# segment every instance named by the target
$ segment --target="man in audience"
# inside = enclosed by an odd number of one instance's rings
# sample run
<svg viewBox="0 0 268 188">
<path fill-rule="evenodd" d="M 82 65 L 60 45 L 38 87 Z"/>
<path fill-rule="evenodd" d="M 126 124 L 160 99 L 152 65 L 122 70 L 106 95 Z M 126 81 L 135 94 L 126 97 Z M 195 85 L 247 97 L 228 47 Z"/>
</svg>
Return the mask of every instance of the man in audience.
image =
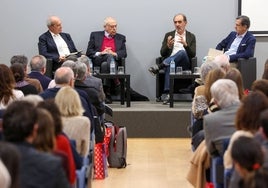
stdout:
<svg viewBox="0 0 268 188">
<path fill-rule="evenodd" d="M 103 90 L 103 86 L 102 81 L 101 79 L 96 77 L 92 75 L 92 71 L 90 65 L 90 61 L 89 63 L 90 59 L 87 56 L 83 55 L 81 55 L 81 56 L 78 60 L 86 65 L 87 68 L 86 77 L 84 81 L 85 84 L 91 87 L 93 87 L 97 89 L 99 93 L 99 97 L 100 96 L 102 101 L 106 100 L 105 99 L 105 94 Z"/>
<path fill-rule="evenodd" d="M 218 111 L 205 115 L 203 121 L 205 134 L 205 138 L 206 146 L 208 151 L 211 156 L 216 155 L 221 153 L 222 151 L 219 150 L 216 145 L 217 145 L 215 141 L 217 141 L 223 138 L 230 137 L 234 133 L 235 129 L 235 120 L 236 112 L 240 104 L 237 85 L 236 86 L 235 82 L 229 79 L 220 79 L 212 84 L 211 89 L 211 94 L 215 104 L 219 107 Z"/>
<path fill-rule="evenodd" d="M 90 38 L 88 44 L 86 55 L 93 60 L 93 65 L 100 68 L 101 73 L 110 73 L 110 63 L 113 58 L 116 64 L 115 68 L 116 67 L 122 65 L 122 59 L 127 58 L 126 44 L 125 46 L 126 38 L 124 35 L 117 33 L 117 23 L 115 19 L 111 17 L 107 17 L 104 21 L 104 31 L 95 31 L 90 34 Z M 106 95 L 106 103 L 112 103 L 111 94 L 111 80 L 106 79 L 104 82 L 104 91 Z M 119 86 L 120 83 L 118 79 L 115 79 L 114 82 L 115 86 Z"/>
<path fill-rule="evenodd" d="M 55 16 L 50 16 L 47 21 L 47 23 L 48 31 L 42 34 L 39 38 L 38 46 L 39 52 L 39 54 L 44 56 L 48 59 L 52 59 L 52 72 L 56 71 L 56 69 L 60 67 L 63 62 L 65 61 L 66 57 L 72 54 L 76 54 L 76 52 L 79 57 L 80 53 L 77 50 L 73 41 L 70 35 L 70 34 L 62 32 L 62 23 L 59 17 Z"/>
<path fill-rule="evenodd" d="M 246 59 L 254 56 L 254 51 L 255 47 L 256 39 L 248 30 L 250 26 L 250 20 L 247 16 L 241 15 L 236 18 L 235 27 L 235 31 L 233 31 L 215 47 L 219 50 L 224 50 L 224 54 L 226 54 L 227 55 L 230 62 L 234 62 L 234 63 L 238 61 L 238 58 L 246 58 Z"/>
<path fill-rule="evenodd" d="M 24 69 L 25 75 L 27 75 L 27 71 L 28 59 L 26 56 L 22 55 L 15 55 L 11 58 L 10 62 L 12 66 L 15 63 L 19 63 L 23 65 Z M 39 93 L 43 91 L 43 89 L 41 84 L 39 80 L 26 76 L 25 81 L 34 86 L 35 86 L 38 92 Z"/>
<path fill-rule="evenodd" d="M 51 80 L 52 79 L 44 75 L 46 71 L 46 65 L 47 61 L 45 57 L 41 55 L 37 55 L 33 57 L 32 58 L 30 62 L 31 72 L 27 75 L 31 78 L 33 78 L 39 80 L 42 86 L 43 90 L 47 89 L 49 84 Z"/>
<path fill-rule="evenodd" d="M 175 67 L 180 66 L 185 70 L 189 70 L 191 66 L 190 65 L 190 59 L 196 56 L 196 39 L 194 34 L 186 30 L 187 20 L 186 16 L 183 14 L 176 14 L 173 19 L 175 30 L 167 33 L 165 35 L 160 52 L 160 53 L 164 60 L 159 64 L 157 66 L 151 67 L 148 69 L 154 76 L 158 73 L 160 69 L 165 69 L 165 74 L 164 93 L 169 93 L 169 76 L 170 72 L 169 67 L 171 61 L 175 60 Z M 169 104 L 169 95 L 167 94 L 164 100 L 163 104 Z"/>
<path fill-rule="evenodd" d="M 25 188 L 30 187 L 57 188 L 59 187 L 66 188 L 70 187 L 65 173 L 62 167 L 62 163 L 60 159 L 48 153 L 42 153 L 34 149 L 32 145 L 33 141 L 36 137 L 38 128 L 37 119 L 37 111 L 33 104 L 29 102 L 25 101 L 16 101 L 9 105 L 4 115 L 3 120 L 3 130 L 4 136 L 6 141 L 14 143 L 17 147 L 21 156 L 20 165 L 20 186 L 18 187 Z"/>
</svg>

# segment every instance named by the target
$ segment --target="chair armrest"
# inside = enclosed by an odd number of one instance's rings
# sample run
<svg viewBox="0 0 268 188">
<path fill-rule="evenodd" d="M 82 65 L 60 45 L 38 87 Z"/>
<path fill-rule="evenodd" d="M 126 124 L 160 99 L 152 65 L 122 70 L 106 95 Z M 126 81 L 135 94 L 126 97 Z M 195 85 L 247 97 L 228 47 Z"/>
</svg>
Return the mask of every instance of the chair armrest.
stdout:
<svg viewBox="0 0 268 188">
<path fill-rule="evenodd" d="M 240 72 L 241 72 L 243 80 L 243 84 L 245 89 L 250 89 L 252 84 L 256 79 L 256 61 L 257 63 L 256 57 L 252 57 L 247 59 L 241 58 L 239 58 L 237 63 L 237 67 Z"/>
<path fill-rule="evenodd" d="M 194 67 L 197 67 L 197 57 L 193 57 L 191 60 L 191 71 L 194 72 Z"/>
</svg>

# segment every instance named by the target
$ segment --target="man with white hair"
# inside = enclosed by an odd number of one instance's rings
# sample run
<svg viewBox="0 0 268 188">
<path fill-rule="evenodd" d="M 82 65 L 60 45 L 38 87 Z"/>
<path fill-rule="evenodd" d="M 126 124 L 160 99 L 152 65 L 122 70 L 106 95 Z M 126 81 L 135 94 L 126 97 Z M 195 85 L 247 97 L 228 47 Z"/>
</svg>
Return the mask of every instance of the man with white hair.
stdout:
<svg viewBox="0 0 268 188">
<path fill-rule="evenodd" d="M 115 19 L 111 17 L 107 17 L 104 21 L 104 31 L 95 31 L 90 34 L 90 38 L 88 44 L 86 55 L 91 58 L 94 66 L 100 67 L 100 73 L 110 73 L 110 63 L 113 58 L 115 61 L 116 67 L 122 65 L 122 59 L 127 58 L 126 44 L 125 46 L 126 38 L 124 35 L 117 33 L 117 23 Z M 106 103 L 110 103 L 112 102 L 110 90 L 111 84 L 110 80 L 104 80 L 104 91 L 106 95 Z M 120 84 L 119 79 L 113 81 L 116 86 Z"/>
<path fill-rule="evenodd" d="M 220 79 L 212 84 L 211 89 L 211 94 L 213 98 L 215 103 L 221 110 L 205 115 L 203 120 L 204 126 L 205 136 L 205 140 L 208 152 L 212 155 L 218 154 L 221 152 L 216 146 L 215 142 L 223 138 L 231 137 L 235 130 L 235 120 L 236 112 L 240 104 L 237 86 L 235 82 L 229 79 Z"/>
</svg>

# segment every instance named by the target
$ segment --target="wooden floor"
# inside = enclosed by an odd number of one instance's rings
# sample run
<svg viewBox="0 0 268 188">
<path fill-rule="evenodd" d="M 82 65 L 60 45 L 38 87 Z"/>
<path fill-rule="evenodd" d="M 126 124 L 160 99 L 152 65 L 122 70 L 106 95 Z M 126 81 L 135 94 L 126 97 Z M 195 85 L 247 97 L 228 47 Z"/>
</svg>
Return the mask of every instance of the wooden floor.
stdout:
<svg viewBox="0 0 268 188">
<path fill-rule="evenodd" d="M 128 166 L 124 169 L 120 169 L 108 168 L 108 177 L 103 180 L 93 180 L 92 184 L 92 188 L 193 188 L 187 181 L 185 177 L 189 167 L 189 160 L 192 154 L 190 143 L 190 139 L 174 138 L 171 139 L 167 138 L 146 139 L 136 138 L 128 138 L 127 159 Z"/>
</svg>

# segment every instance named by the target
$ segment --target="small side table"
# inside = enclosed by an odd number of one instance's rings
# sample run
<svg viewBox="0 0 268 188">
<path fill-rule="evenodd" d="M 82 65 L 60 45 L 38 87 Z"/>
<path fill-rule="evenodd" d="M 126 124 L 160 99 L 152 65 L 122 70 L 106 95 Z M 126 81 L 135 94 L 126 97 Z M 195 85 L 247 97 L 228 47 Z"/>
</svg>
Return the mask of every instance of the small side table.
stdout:
<svg viewBox="0 0 268 188">
<path fill-rule="evenodd" d="M 126 107 L 130 107 L 131 106 L 130 97 L 130 75 L 128 74 L 107 74 L 102 73 L 98 74 L 94 74 L 94 76 L 99 78 L 102 79 L 113 79 L 118 78 L 121 82 L 120 87 L 120 91 L 121 105 L 125 105 L 124 104 L 126 99 L 126 106 Z M 125 100 L 125 84 L 126 86 L 126 98 Z"/>
</svg>

